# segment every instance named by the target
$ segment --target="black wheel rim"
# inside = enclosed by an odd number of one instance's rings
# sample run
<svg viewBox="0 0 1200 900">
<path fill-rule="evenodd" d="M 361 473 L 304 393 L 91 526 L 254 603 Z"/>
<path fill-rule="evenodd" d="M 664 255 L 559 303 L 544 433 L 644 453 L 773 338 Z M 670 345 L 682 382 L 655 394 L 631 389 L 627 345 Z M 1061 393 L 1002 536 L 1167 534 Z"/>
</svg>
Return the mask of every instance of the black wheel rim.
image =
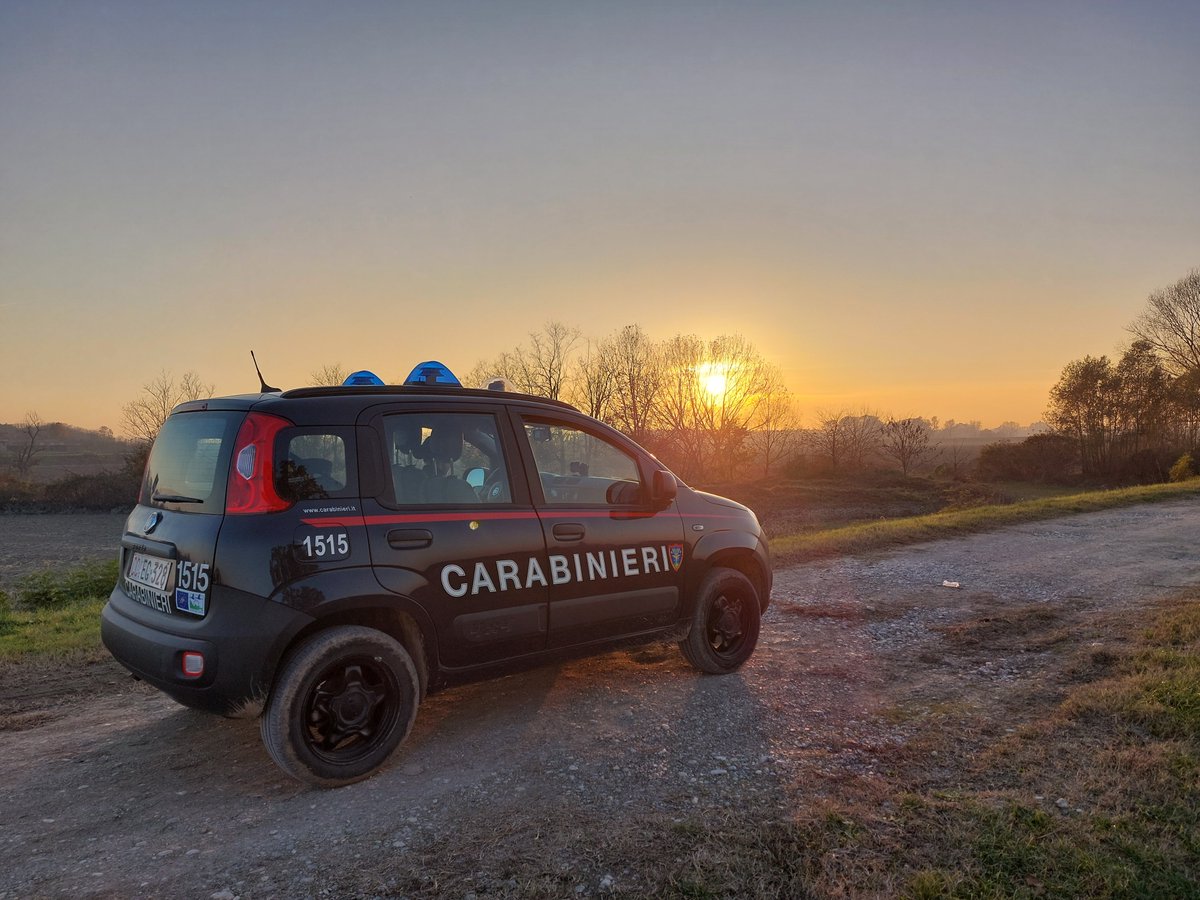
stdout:
<svg viewBox="0 0 1200 900">
<path fill-rule="evenodd" d="M 748 599 L 740 594 L 728 591 L 723 591 L 715 597 L 709 607 L 705 633 L 710 646 L 717 656 L 728 659 L 736 657 L 745 645 L 749 628 L 749 612 Z"/>
<path fill-rule="evenodd" d="M 343 764 L 354 762 L 372 753 L 390 734 L 400 712 L 401 687 L 398 678 L 391 668 L 371 656 L 341 658 L 327 666 L 317 677 L 307 695 L 305 703 L 304 737 L 308 747 L 314 755 L 330 763 Z"/>
</svg>

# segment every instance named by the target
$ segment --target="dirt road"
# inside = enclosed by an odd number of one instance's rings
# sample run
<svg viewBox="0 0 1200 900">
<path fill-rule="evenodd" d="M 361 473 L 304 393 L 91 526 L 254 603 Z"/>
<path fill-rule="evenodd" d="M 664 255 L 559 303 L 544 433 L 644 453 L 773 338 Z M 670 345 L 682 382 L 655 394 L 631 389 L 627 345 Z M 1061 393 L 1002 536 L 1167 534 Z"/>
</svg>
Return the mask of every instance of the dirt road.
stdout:
<svg viewBox="0 0 1200 900">
<path fill-rule="evenodd" d="M 1037 703 L 1051 703 L 1062 684 L 1154 600 L 1200 582 L 1200 503 L 1184 501 L 1077 516 L 876 555 L 799 566 L 780 571 L 758 652 L 741 673 L 723 678 L 698 676 L 666 645 L 622 651 L 444 691 L 427 699 L 408 744 L 378 777 L 337 791 L 306 790 L 278 774 L 259 743 L 257 723 L 221 720 L 183 709 L 103 663 L 47 681 L 1 734 L 0 896 L 243 897 L 298 896 L 630 896 L 661 889 L 677 859 L 641 860 L 638 849 L 658 830 L 693 826 L 734 812 L 780 821 L 809 815 L 831 798 L 877 802 L 932 729 L 951 729 L 956 752 L 934 776 L 953 780 L 969 755 L 1021 724 Z M 57 696 L 68 679 L 96 685 L 76 700 Z"/>
</svg>

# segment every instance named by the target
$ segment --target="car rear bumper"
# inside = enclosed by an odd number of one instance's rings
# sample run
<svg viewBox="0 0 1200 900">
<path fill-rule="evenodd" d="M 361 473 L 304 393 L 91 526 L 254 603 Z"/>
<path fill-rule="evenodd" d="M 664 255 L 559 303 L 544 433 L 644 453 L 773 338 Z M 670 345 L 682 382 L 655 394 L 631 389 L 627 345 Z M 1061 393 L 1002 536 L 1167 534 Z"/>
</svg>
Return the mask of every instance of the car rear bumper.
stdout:
<svg viewBox="0 0 1200 900">
<path fill-rule="evenodd" d="M 101 613 L 101 636 L 105 647 L 131 672 L 187 706 L 231 716 L 254 716 L 259 712 L 268 695 L 278 661 L 294 635 L 312 622 L 312 618 L 284 605 L 240 592 L 214 587 L 209 614 L 202 619 L 163 614 L 133 602 L 118 585 Z M 185 652 L 202 654 L 204 671 L 197 677 L 184 674 L 183 661 Z"/>
</svg>

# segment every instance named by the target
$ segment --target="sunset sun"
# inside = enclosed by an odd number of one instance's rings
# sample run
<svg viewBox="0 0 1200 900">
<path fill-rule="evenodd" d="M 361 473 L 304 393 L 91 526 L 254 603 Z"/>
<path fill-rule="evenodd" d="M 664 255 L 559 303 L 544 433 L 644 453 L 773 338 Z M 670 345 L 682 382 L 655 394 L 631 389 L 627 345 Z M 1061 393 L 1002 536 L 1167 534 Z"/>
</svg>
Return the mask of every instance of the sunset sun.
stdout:
<svg viewBox="0 0 1200 900">
<path fill-rule="evenodd" d="M 727 366 L 715 364 L 706 364 L 698 369 L 697 375 L 700 386 L 709 397 L 715 400 L 720 398 L 725 394 L 727 387 Z"/>
</svg>

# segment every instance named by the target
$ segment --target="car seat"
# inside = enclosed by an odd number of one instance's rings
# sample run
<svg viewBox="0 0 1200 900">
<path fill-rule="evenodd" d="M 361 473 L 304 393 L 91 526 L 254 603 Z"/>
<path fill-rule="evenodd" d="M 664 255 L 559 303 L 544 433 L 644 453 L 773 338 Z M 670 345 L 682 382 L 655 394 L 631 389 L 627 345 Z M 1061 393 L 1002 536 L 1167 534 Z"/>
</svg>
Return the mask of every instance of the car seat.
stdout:
<svg viewBox="0 0 1200 900">
<path fill-rule="evenodd" d="M 461 425 L 455 424 L 436 425 L 423 443 L 421 449 L 422 455 L 433 462 L 434 474 L 425 481 L 423 487 L 423 502 L 433 504 L 475 503 L 479 501 L 475 491 L 465 480 L 452 474 L 452 464 L 460 458 L 463 448 L 463 435 Z M 444 465 L 448 474 L 440 474 Z"/>
<path fill-rule="evenodd" d="M 392 472 L 394 493 L 398 505 L 423 503 L 424 486 L 429 474 L 426 470 L 409 462 L 399 463 L 393 456 Z M 396 423 L 391 431 L 393 447 L 408 459 L 418 458 L 421 447 L 420 426 L 411 420 Z"/>
</svg>

